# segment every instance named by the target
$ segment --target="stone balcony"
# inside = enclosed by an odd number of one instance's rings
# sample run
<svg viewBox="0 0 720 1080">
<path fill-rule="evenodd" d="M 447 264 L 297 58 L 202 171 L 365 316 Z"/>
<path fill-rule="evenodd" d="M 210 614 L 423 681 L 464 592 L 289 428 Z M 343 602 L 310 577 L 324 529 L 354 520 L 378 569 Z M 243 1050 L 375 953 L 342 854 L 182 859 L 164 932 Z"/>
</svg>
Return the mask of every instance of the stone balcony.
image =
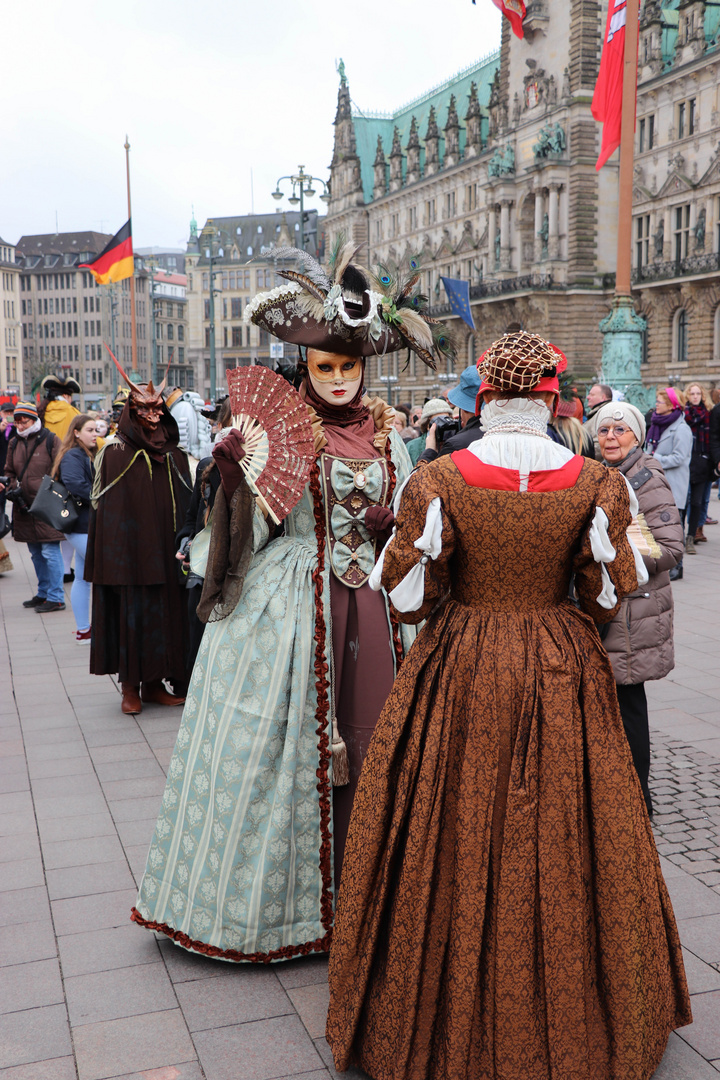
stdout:
<svg viewBox="0 0 720 1080">
<path fill-rule="evenodd" d="M 700 276 L 716 274 L 720 271 L 720 252 L 714 252 L 690 256 L 684 259 L 658 262 L 646 265 L 632 272 L 632 284 L 640 286 L 645 283 L 664 281 L 692 276 Z"/>
</svg>

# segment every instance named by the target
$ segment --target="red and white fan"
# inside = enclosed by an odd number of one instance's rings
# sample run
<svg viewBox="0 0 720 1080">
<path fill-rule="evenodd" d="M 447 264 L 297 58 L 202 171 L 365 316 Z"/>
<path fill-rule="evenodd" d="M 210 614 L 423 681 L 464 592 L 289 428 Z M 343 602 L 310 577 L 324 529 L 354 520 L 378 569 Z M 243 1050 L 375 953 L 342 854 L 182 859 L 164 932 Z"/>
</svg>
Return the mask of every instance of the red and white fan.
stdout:
<svg viewBox="0 0 720 1080">
<path fill-rule="evenodd" d="M 228 389 L 232 410 L 232 426 L 242 433 L 244 440 L 245 455 L 239 462 L 251 490 L 273 521 L 278 525 L 299 502 L 309 478 L 315 455 L 313 431 L 307 408 L 295 389 L 282 377 L 264 366 L 256 366 L 231 369 L 226 372 Z"/>
</svg>

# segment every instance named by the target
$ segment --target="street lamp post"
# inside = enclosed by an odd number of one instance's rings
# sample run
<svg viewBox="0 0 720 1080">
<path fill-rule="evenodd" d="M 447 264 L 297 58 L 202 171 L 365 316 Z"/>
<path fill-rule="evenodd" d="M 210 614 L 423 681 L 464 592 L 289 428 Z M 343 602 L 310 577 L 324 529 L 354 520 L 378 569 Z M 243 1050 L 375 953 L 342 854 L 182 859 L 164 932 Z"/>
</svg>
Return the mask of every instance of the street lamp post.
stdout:
<svg viewBox="0 0 720 1080">
<path fill-rule="evenodd" d="M 157 333 L 155 299 L 155 272 L 157 268 L 157 262 L 152 258 L 147 261 L 146 265 L 150 272 L 150 288 L 152 331 L 152 379 L 157 386 L 159 381 L 157 350 Z"/>
<path fill-rule="evenodd" d="M 312 186 L 313 182 L 323 184 L 323 190 L 319 197 L 326 205 L 331 200 L 329 185 L 323 179 L 310 175 L 304 171 L 304 166 L 300 165 L 296 174 L 289 175 L 280 177 L 277 182 L 275 191 L 271 193 L 273 198 L 279 201 L 284 196 L 279 184 L 288 179 L 292 185 L 292 194 L 288 199 L 289 203 L 296 206 L 299 202 L 300 209 L 299 248 L 304 251 L 305 236 L 304 227 L 304 202 L 305 196 L 312 197 L 316 194 Z"/>
<path fill-rule="evenodd" d="M 393 407 L 393 389 L 399 380 L 398 376 L 389 373 L 381 377 L 387 386 L 387 404 Z"/>
<path fill-rule="evenodd" d="M 210 361 L 210 395 L 211 403 L 215 403 L 216 390 L 215 315 L 215 299 L 216 291 L 214 287 L 214 277 L 217 272 L 214 268 L 215 256 L 214 244 L 217 237 L 217 231 L 212 221 L 208 220 L 205 227 L 202 231 L 201 236 L 207 242 L 206 255 L 209 266 L 209 339 Z"/>
</svg>

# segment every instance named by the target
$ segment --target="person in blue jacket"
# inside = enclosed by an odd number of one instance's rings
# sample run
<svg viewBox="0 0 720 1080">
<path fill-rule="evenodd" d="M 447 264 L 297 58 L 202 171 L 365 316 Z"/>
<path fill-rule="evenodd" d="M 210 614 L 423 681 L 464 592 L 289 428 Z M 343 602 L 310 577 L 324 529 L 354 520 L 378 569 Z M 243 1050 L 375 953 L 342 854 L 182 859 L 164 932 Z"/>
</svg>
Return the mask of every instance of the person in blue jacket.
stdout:
<svg viewBox="0 0 720 1080">
<path fill-rule="evenodd" d="M 75 576 L 71 591 L 71 603 L 77 627 L 76 639 L 79 644 L 90 643 L 91 635 L 90 617 L 91 583 L 84 580 L 84 567 L 88 535 L 89 515 L 94 474 L 94 461 L 97 451 L 97 436 L 95 420 L 87 414 L 80 414 L 72 419 L 53 467 L 52 476 L 60 481 L 74 497 L 78 505 L 79 515 L 76 529 L 65 536 L 75 551 Z"/>
</svg>

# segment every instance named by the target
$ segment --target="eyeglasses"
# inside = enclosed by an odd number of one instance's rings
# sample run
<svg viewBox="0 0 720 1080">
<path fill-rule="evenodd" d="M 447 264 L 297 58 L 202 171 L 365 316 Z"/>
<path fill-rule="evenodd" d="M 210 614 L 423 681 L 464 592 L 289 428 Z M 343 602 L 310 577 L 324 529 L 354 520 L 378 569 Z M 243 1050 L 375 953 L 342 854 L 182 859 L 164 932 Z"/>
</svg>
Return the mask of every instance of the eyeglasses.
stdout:
<svg viewBox="0 0 720 1080">
<path fill-rule="evenodd" d="M 611 427 L 604 426 L 597 429 L 597 436 L 604 438 L 613 433 L 619 438 L 621 438 L 632 429 L 623 425 L 615 425 Z"/>
</svg>

